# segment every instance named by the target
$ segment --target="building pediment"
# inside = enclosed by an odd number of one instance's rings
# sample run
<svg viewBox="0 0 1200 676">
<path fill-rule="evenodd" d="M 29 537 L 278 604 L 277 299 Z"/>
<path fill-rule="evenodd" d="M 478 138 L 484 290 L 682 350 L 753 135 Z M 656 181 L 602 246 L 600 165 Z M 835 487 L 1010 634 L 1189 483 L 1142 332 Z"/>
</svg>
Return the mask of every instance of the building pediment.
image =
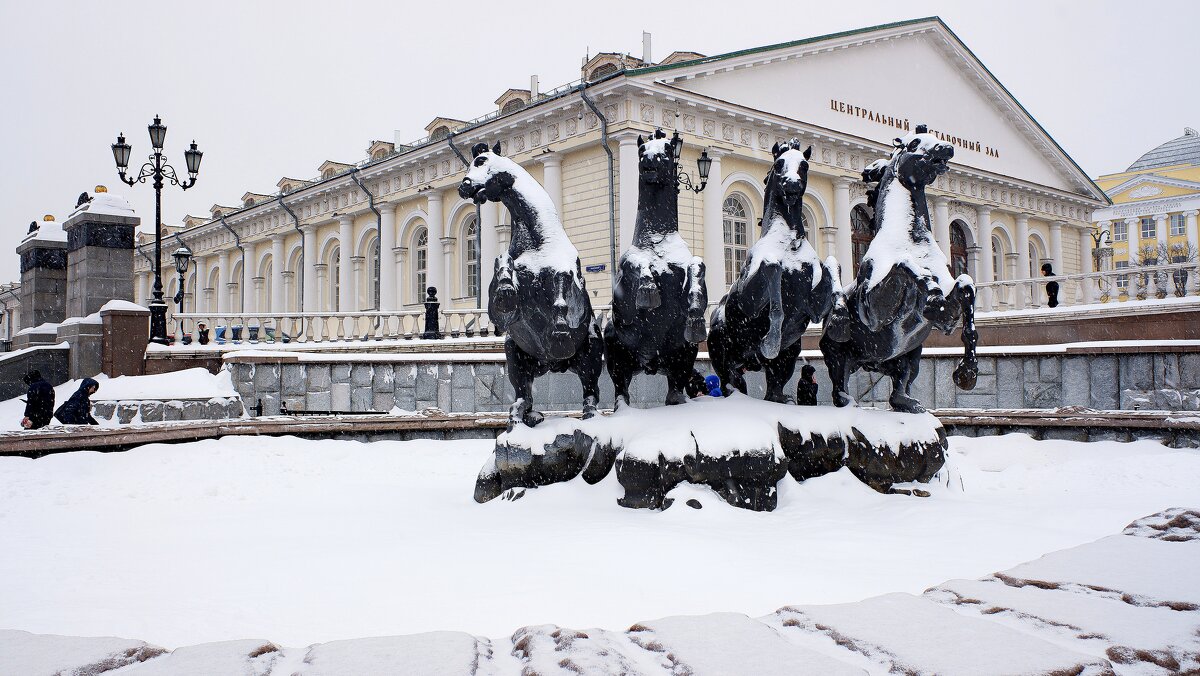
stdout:
<svg viewBox="0 0 1200 676">
<path fill-rule="evenodd" d="M 311 181 L 287 177 L 283 177 L 278 181 L 277 186 L 282 193 L 286 194 L 307 186 L 312 184 Z"/>
<path fill-rule="evenodd" d="M 376 140 L 372 142 L 367 151 L 367 156 L 372 160 L 379 160 L 387 157 L 395 152 L 396 148 L 394 142 Z"/>
<path fill-rule="evenodd" d="M 328 179 L 351 169 L 355 166 L 351 164 L 336 162 L 331 160 L 327 160 L 319 166 L 318 171 L 322 179 Z"/>
<path fill-rule="evenodd" d="M 268 195 L 250 192 L 246 192 L 241 198 L 242 203 L 244 207 L 249 207 L 259 203 L 273 199 L 272 197 Z"/>
<path fill-rule="evenodd" d="M 940 20 L 934 17 L 808 39 L 631 71 L 627 75 L 809 124 L 885 143 L 923 124 L 956 147 L 954 163 L 1105 201 L 1105 194 Z M 926 83 L 936 83 L 938 89 L 932 93 Z"/>
<path fill-rule="evenodd" d="M 217 204 L 213 204 L 210 208 L 211 219 L 216 219 L 224 215 L 228 215 L 239 210 L 239 207 L 226 206 Z"/>
<path fill-rule="evenodd" d="M 1189 181 L 1150 174 L 1137 176 L 1106 190 L 1113 202 L 1118 203 L 1200 194 L 1200 182 Z"/>
<path fill-rule="evenodd" d="M 443 138 L 447 136 L 451 133 L 467 125 L 467 123 L 463 121 L 450 118 L 438 117 L 425 126 L 425 130 L 431 138 Z"/>
</svg>

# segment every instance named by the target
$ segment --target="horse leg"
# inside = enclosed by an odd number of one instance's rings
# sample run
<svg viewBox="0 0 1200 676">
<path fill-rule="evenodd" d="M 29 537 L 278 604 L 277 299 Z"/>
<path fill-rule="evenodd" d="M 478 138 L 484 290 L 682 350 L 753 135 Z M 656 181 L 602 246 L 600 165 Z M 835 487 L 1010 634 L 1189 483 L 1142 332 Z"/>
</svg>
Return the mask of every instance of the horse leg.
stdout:
<svg viewBox="0 0 1200 676">
<path fill-rule="evenodd" d="M 668 382 L 668 392 L 666 398 L 666 405 L 672 405 L 686 403 L 688 399 L 685 388 L 693 372 L 698 348 L 694 343 L 686 342 L 671 354 L 665 362 L 665 371 Z"/>
<path fill-rule="evenodd" d="M 583 392 L 582 413 L 582 418 L 586 420 L 594 417 L 597 411 L 599 399 L 599 378 L 604 365 L 604 340 L 600 335 L 599 331 L 593 328 L 583 349 L 573 362 L 571 369 L 580 379 Z"/>
<path fill-rule="evenodd" d="M 922 413 L 926 410 L 917 399 L 913 398 L 909 393 L 909 389 L 919 370 L 922 347 L 918 346 L 909 352 L 885 363 L 884 367 L 892 380 L 892 391 L 888 401 L 893 410 L 908 413 Z"/>
<path fill-rule="evenodd" d="M 687 270 L 687 279 L 685 285 L 685 297 L 688 303 L 687 320 L 685 327 L 685 339 L 688 343 L 697 344 L 706 338 L 705 317 L 708 300 L 705 278 L 706 271 L 704 263 L 698 257 L 693 259 Z"/>
<path fill-rule="evenodd" d="M 800 345 L 798 341 L 796 344 L 780 353 L 777 358 L 766 362 L 764 366 L 766 381 L 766 387 L 765 400 L 779 403 L 792 404 L 796 403 L 794 397 L 786 392 L 785 388 L 794 373 L 795 363 L 800 351 Z"/>
<path fill-rule="evenodd" d="M 616 404 L 618 408 L 629 403 L 629 387 L 636 370 L 636 363 L 634 355 L 619 339 L 614 325 L 611 321 L 605 328 L 606 360 L 610 377 L 614 385 Z"/>
<path fill-rule="evenodd" d="M 845 344 L 833 340 L 827 335 L 820 340 L 820 348 L 832 383 L 831 396 L 833 403 L 838 407 L 844 407 L 848 405 L 857 405 L 856 401 L 847 393 L 848 379 L 853 370 L 850 363 L 850 357 L 846 352 Z"/>
<path fill-rule="evenodd" d="M 519 348 L 511 338 L 505 340 L 506 357 L 509 365 L 508 376 L 515 393 L 515 398 L 510 410 L 507 428 L 511 432 L 515 425 L 523 423 L 530 427 L 534 427 L 543 420 L 544 416 L 540 413 L 532 410 L 532 385 L 539 369 L 536 359 Z"/>
<path fill-rule="evenodd" d="M 760 274 L 765 276 L 767 300 L 769 304 L 768 315 L 768 330 L 760 342 L 759 351 L 763 358 L 767 360 L 774 360 L 779 354 L 782 342 L 782 333 L 785 316 L 782 300 L 782 269 L 777 265 L 760 267 Z"/>
<path fill-rule="evenodd" d="M 744 369 L 740 361 L 736 361 L 728 354 L 730 346 L 726 337 L 727 332 L 726 325 L 722 322 L 714 322 L 708 337 L 708 343 L 711 362 L 714 371 L 721 381 L 722 390 L 725 396 L 730 396 L 735 389 L 746 395 L 747 390 L 743 375 Z"/>
<path fill-rule="evenodd" d="M 970 390 L 975 387 L 978 371 L 976 348 L 978 340 L 978 333 L 975 327 L 974 315 L 975 303 L 975 289 L 973 284 L 960 278 L 951 294 L 951 300 L 959 302 L 961 307 L 963 326 L 960 336 L 964 346 L 964 356 L 953 373 L 953 380 L 960 389 Z"/>
</svg>

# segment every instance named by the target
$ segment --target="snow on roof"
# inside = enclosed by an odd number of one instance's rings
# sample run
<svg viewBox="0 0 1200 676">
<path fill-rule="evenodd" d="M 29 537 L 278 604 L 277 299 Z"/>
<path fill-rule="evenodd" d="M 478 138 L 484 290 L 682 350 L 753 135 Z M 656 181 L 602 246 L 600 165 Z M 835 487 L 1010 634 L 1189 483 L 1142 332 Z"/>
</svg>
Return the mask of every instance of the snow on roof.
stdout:
<svg viewBox="0 0 1200 676">
<path fill-rule="evenodd" d="M 104 304 L 101 308 L 99 312 L 120 310 L 149 311 L 143 306 L 126 300 L 114 299 Z"/>
<path fill-rule="evenodd" d="M 59 326 L 58 323 L 47 322 L 33 327 L 28 327 L 17 332 L 17 336 L 38 333 L 56 333 Z"/>
<path fill-rule="evenodd" d="M 127 217 L 137 217 L 130 203 L 121 196 L 106 192 L 89 192 L 92 200 L 81 205 L 72 212 L 71 217 L 84 213 L 95 215 L 107 215 Z"/>
</svg>

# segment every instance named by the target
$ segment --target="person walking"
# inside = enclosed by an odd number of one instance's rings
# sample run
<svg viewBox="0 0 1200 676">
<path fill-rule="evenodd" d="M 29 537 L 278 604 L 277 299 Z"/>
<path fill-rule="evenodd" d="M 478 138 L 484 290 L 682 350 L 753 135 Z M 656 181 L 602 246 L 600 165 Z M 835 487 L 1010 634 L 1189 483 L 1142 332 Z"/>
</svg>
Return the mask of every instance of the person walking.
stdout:
<svg viewBox="0 0 1200 676">
<path fill-rule="evenodd" d="M 1048 306 L 1051 308 L 1057 307 L 1059 303 L 1058 301 L 1059 285 L 1058 281 L 1051 281 L 1046 283 L 1046 291 L 1048 299 Z M 1051 263 L 1046 263 L 1041 266 L 1042 275 L 1046 277 L 1054 276 L 1054 274 Z"/>
<path fill-rule="evenodd" d="M 43 378 L 38 370 L 32 370 L 23 377 L 23 381 L 28 387 L 24 417 L 21 422 L 21 426 L 25 429 L 39 429 L 48 425 L 53 415 L 55 399 L 55 394 L 52 386 Z"/>
<path fill-rule="evenodd" d="M 55 412 L 54 417 L 64 424 L 80 424 L 99 425 L 91 414 L 91 407 L 90 396 L 98 390 L 99 383 L 91 378 L 84 378 L 76 392 Z"/>
<path fill-rule="evenodd" d="M 815 379 L 815 368 L 809 364 L 805 364 L 801 370 L 801 376 L 797 386 L 797 404 L 805 406 L 813 406 L 817 405 L 817 395 L 819 386 Z"/>
</svg>

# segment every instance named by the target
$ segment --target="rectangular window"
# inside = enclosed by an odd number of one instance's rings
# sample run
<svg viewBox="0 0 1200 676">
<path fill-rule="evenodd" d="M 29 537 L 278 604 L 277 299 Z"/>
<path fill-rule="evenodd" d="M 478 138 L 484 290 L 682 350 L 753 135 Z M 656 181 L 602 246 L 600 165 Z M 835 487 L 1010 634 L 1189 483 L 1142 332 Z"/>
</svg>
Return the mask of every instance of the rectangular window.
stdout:
<svg viewBox="0 0 1200 676">
<path fill-rule="evenodd" d="M 1128 237 L 1127 224 L 1123 221 L 1115 221 L 1112 225 L 1112 237 L 1114 242 L 1124 242 L 1128 241 Z"/>
<path fill-rule="evenodd" d="M 1140 222 L 1140 239 L 1145 240 L 1152 240 L 1157 239 L 1155 219 L 1148 217 L 1143 217 Z"/>
<path fill-rule="evenodd" d="M 1117 278 L 1117 286 L 1123 289 L 1128 286 L 1128 275 L 1119 275 Z M 1114 263 L 1114 269 L 1125 269 L 1129 267 L 1129 261 L 1118 261 Z"/>
<path fill-rule="evenodd" d="M 1182 213 L 1178 213 L 1171 216 L 1171 225 L 1170 234 L 1173 236 L 1181 236 L 1186 234 L 1185 227 L 1185 215 Z"/>
</svg>

